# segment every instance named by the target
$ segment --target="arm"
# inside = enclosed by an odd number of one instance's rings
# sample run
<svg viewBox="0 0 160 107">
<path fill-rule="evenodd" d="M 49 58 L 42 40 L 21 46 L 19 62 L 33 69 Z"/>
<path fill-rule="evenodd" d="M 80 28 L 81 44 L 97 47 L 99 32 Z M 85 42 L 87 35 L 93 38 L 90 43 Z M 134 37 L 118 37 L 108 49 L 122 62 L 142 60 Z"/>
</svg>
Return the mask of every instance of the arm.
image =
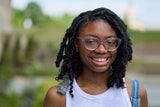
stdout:
<svg viewBox="0 0 160 107">
<path fill-rule="evenodd" d="M 148 107 L 148 101 L 146 89 L 141 85 L 140 90 L 141 103 L 141 107 Z"/>
<path fill-rule="evenodd" d="M 148 101 L 147 94 L 146 90 L 143 85 L 140 85 L 140 96 L 141 100 L 140 104 L 141 102 L 141 107 L 148 107 Z M 126 77 L 125 79 L 127 88 L 128 94 L 131 99 L 132 96 L 132 80 L 130 78 Z"/>
<path fill-rule="evenodd" d="M 43 107 L 65 107 L 65 95 L 60 95 L 62 94 L 57 93 L 57 86 L 53 86 L 55 87 L 51 87 L 48 91 L 44 100 L 44 104 Z"/>
</svg>

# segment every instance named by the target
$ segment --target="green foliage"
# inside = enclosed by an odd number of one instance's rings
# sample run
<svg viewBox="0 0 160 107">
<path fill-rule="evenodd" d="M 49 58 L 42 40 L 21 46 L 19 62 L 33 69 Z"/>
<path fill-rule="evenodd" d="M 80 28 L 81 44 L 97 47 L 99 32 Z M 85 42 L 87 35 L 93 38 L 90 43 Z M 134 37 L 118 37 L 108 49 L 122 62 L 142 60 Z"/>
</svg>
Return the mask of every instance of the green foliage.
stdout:
<svg viewBox="0 0 160 107">
<path fill-rule="evenodd" d="M 149 44 L 147 43 L 152 44 L 159 44 L 160 42 L 160 31 L 148 31 L 144 32 L 134 31 L 129 31 L 129 32 L 131 36 L 132 41 L 137 44 Z"/>
<path fill-rule="evenodd" d="M 34 105 L 31 107 L 42 107 L 43 105 L 44 99 L 48 89 L 52 86 L 57 84 L 58 82 L 53 79 L 55 78 L 50 78 L 48 79 L 38 87 L 36 93 L 35 94 L 36 96 L 35 97 L 32 105 Z"/>
<path fill-rule="evenodd" d="M 0 98 L 0 107 L 22 107 L 22 106 L 24 102 L 24 100 L 19 96 L 14 93 L 7 95 L 1 95 Z"/>
<path fill-rule="evenodd" d="M 21 65 L 20 54 L 20 38 L 18 37 L 15 43 L 15 48 L 13 50 L 13 62 L 15 66 L 17 66 Z"/>
<path fill-rule="evenodd" d="M 24 26 L 24 21 L 27 19 L 31 19 L 33 27 L 34 26 L 43 26 L 47 24 L 51 24 L 50 23 L 52 19 L 48 16 L 43 14 L 41 7 L 35 2 L 30 2 L 24 10 L 13 9 L 13 17 L 12 21 L 14 26 L 18 28 L 23 28 Z"/>
<path fill-rule="evenodd" d="M 55 26 L 62 28 L 62 27 L 66 28 L 69 27 L 69 26 L 71 23 L 74 17 L 73 15 L 69 14 L 65 13 L 67 14 L 62 15 L 64 16 L 57 17 L 53 17 L 52 20 L 53 23 L 51 23 Z"/>
<path fill-rule="evenodd" d="M 33 35 L 29 35 L 28 38 L 28 44 L 25 51 L 26 51 L 25 54 L 26 58 L 25 56 L 25 59 L 27 62 L 31 60 L 32 60 L 34 52 L 38 46 L 38 44 Z"/>
<path fill-rule="evenodd" d="M 13 9 L 13 17 L 12 21 L 14 26 L 18 28 L 23 28 L 23 23 L 25 18 L 24 17 L 24 11 L 23 10 Z"/>
<path fill-rule="evenodd" d="M 48 65 L 43 62 L 40 63 L 35 61 L 33 57 L 38 45 L 35 39 L 34 39 L 32 35 L 28 40 L 28 44 L 25 49 L 26 50 L 22 50 L 20 40 L 21 40 L 20 36 L 15 36 L 14 42 L 12 41 L 15 44 L 10 45 L 10 36 L 6 36 L 6 39 L 4 39 L 4 45 L 2 53 L 2 57 L 0 61 L 0 82 L 4 80 L 5 81 L 15 75 L 24 75 L 28 76 L 35 75 L 48 75 L 52 73 L 53 66 L 48 64 Z"/>
<path fill-rule="evenodd" d="M 2 81 L 6 81 L 7 79 L 12 77 L 14 73 L 13 66 L 8 64 L 9 65 L 6 65 L 0 66 L 0 83 Z"/>
<path fill-rule="evenodd" d="M 8 36 L 4 41 L 3 47 L 3 51 L 1 56 L 0 65 L 6 63 L 8 63 L 9 64 L 11 60 L 9 53 L 9 48 L 10 40 L 10 36 Z"/>
<path fill-rule="evenodd" d="M 25 10 L 24 11 L 24 17 L 27 18 L 31 19 L 34 26 L 35 25 L 40 25 L 43 21 L 44 19 L 45 21 L 45 16 L 44 16 L 40 6 L 36 3 L 34 2 L 30 2 L 27 6 Z"/>
<path fill-rule="evenodd" d="M 24 67 L 26 68 L 23 70 L 23 75 L 30 76 L 42 76 L 53 75 L 53 76 L 57 75 L 58 71 L 55 67 L 48 65 L 48 66 L 41 63 L 33 63 Z"/>
</svg>

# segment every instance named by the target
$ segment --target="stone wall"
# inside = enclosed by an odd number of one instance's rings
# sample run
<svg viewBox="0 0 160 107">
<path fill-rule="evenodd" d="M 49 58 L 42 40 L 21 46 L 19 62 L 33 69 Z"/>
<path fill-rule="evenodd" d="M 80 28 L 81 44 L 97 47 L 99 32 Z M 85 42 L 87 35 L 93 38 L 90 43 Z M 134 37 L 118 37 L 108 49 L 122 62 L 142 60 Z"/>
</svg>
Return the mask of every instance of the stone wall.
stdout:
<svg viewBox="0 0 160 107">
<path fill-rule="evenodd" d="M 11 4 L 11 0 L 0 0 L 0 35 L 5 34 L 3 33 L 8 33 L 12 31 L 12 25 L 11 21 L 12 19 L 12 11 Z"/>
</svg>

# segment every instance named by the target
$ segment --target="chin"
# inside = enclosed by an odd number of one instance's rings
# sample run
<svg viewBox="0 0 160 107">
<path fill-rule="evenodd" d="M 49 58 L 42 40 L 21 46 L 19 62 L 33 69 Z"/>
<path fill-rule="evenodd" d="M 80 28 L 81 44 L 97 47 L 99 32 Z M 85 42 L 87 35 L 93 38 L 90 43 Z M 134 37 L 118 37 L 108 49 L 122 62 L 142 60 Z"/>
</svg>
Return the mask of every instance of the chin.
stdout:
<svg viewBox="0 0 160 107">
<path fill-rule="evenodd" d="M 95 68 L 93 67 L 92 71 L 99 73 L 101 73 L 108 72 L 109 71 L 109 67 L 97 67 Z"/>
</svg>

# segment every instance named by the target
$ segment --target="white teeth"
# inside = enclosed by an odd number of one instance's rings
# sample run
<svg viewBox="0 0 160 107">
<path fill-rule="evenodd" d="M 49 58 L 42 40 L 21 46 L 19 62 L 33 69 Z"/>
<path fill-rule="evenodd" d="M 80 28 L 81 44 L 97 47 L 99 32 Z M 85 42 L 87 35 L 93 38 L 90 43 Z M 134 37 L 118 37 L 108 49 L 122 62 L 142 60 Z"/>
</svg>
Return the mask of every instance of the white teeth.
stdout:
<svg viewBox="0 0 160 107">
<path fill-rule="evenodd" d="M 97 61 L 101 62 L 106 61 L 106 58 L 94 58 L 95 61 Z"/>
</svg>

